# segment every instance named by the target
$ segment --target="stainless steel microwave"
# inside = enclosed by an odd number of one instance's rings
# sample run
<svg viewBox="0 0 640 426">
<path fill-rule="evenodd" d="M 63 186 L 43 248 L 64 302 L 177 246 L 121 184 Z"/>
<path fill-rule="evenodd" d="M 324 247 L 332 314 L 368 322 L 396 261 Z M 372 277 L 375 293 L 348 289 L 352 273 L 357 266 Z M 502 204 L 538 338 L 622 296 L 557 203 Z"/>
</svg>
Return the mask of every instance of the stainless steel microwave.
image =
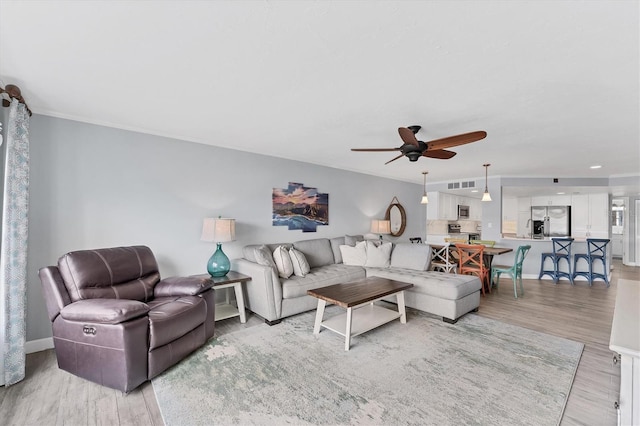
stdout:
<svg viewBox="0 0 640 426">
<path fill-rule="evenodd" d="M 463 205 L 458 205 L 458 219 L 469 219 L 469 206 Z"/>
</svg>

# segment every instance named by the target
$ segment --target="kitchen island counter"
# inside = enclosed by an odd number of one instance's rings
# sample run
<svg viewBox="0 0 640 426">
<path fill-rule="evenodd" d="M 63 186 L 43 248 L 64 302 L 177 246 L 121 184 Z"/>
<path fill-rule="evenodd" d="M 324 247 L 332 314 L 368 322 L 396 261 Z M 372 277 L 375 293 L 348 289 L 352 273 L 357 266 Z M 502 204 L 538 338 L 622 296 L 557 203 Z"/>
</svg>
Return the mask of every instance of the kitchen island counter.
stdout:
<svg viewBox="0 0 640 426">
<path fill-rule="evenodd" d="M 500 241 L 516 241 L 539 242 L 551 242 L 553 238 L 567 238 L 565 237 L 552 237 L 534 238 L 524 237 L 512 236 L 514 237 L 508 236 L 504 236 Z M 574 238 L 574 243 L 586 243 L 586 238 Z"/>
</svg>

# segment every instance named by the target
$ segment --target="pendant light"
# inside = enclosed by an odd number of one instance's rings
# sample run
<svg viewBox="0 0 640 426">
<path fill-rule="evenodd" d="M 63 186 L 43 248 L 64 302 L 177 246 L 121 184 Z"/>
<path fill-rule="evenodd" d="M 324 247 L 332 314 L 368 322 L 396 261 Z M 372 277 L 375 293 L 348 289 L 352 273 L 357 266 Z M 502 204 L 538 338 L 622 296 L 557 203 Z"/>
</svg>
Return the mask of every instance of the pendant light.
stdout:
<svg viewBox="0 0 640 426">
<path fill-rule="evenodd" d="M 481 201 L 485 202 L 486 201 L 492 201 L 490 194 L 488 190 L 488 168 L 490 165 L 488 162 L 487 164 L 483 164 L 483 167 L 485 167 L 485 190 L 483 195 Z"/>
<path fill-rule="evenodd" d="M 426 171 L 422 172 L 422 173 L 424 177 L 424 190 L 423 195 L 421 200 L 421 204 L 428 204 L 428 199 L 426 189 L 426 175 L 429 173 Z"/>
</svg>

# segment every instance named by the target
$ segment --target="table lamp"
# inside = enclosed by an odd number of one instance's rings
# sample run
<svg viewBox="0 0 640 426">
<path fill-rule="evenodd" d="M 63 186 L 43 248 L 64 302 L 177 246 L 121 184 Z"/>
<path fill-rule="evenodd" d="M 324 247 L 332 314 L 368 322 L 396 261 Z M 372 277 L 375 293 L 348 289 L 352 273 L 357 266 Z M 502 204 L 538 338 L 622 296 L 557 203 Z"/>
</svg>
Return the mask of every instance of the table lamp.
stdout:
<svg viewBox="0 0 640 426">
<path fill-rule="evenodd" d="M 371 223 L 371 233 L 378 234 L 381 241 L 382 241 L 382 235 L 385 234 L 389 234 L 391 233 L 390 226 L 390 220 L 380 220 L 374 219 Z"/>
<path fill-rule="evenodd" d="M 229 259 L 223 251 L 221 246 L 223 242 L 235 241 L 235 219 L 223 218 L 204 218 L 201 241 L 214 242 L 217 244 L 217 249 L 210 258 L 207 264 L 207 271 L 213 277 L 223 277 L 230 271 L 230 263 Z"/>
</svg>

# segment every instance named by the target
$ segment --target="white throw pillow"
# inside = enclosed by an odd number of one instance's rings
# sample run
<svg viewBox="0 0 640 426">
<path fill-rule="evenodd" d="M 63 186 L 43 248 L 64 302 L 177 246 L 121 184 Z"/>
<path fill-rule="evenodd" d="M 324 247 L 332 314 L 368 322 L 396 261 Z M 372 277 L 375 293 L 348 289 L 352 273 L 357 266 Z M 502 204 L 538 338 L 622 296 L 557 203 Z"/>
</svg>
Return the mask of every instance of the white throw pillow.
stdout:
<svg viewBox="0 0 640 426">
<path fill-rule="evenodd" d="M 290 277 L 294 272 L 293 266 L 288 250 L 283 246 L 278 246 L 273 253 L 273 259 L 276 265 L 278 272 L 279 276 L 286 279 Z"/>
<path fill-rule="evenodd" d="M 340 245 L 340 250 L 343 260 L 343 264 L 347 265 L 360 266 L 364 266 L 366 262 L 367 257 L 366 248 L 366 244 L 365 240 L 360 242 L 356 243 L 354 247 L 347 245 Z"/>
<path fill-rule="evenodd" d="M 303 253 L 298 250 L 292 247 L 289 251 L 289 255 L 293 268 L 293 273 L 297 276 L 303 277 L 310 272 L 310 266 Z"/>
<path fill-rule="evenodd" d="M 366 260 L 364 266 L 368 267 L 372 267 L 387 268 L 390 266 L 390 259 L 392 248 L 392 242 L 378 243 L 371 241 L 366 241 Z"/>
</svg>

